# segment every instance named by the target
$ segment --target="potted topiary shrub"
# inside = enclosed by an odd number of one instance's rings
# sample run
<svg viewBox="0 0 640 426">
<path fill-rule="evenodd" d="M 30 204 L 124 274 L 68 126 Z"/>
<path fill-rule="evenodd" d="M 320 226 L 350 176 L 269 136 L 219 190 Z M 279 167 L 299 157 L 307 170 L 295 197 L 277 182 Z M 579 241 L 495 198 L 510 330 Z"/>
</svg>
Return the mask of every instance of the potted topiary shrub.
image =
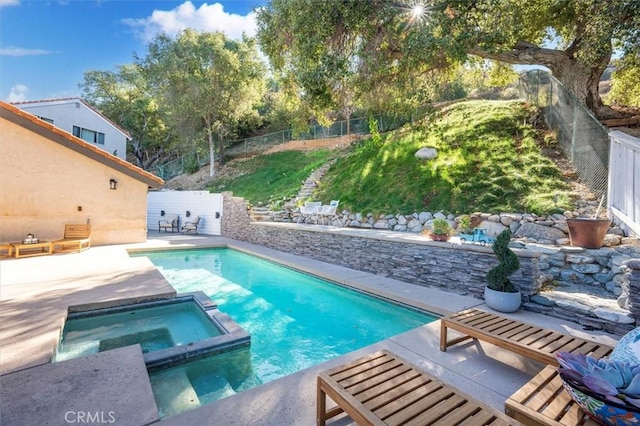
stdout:
<svg viewBox="0 0 640 426">
<path fill-rule="evenodd" d="M 449 240 L 450 234 L 452 229 L 448 221 L 442 218 L 435 218 L 432 223 L 431 228 L 428 234 L 433 241 L 441 241 L 445 242 Z"/>
<path fill-rule="evenodd" d="M 509 276 L 520 268 L 520 263 L 518 258 L 512 250 L 508 247 L 511 237 L 511 233 L 508 228 L 498 235 L 492 247 L 494 252 L 497 256 L 500 263 L 490 270 L 487 274 L 488 285 L 486 286 L 484 295 L 485 301 L 489 307 L 497 311 L 504 312 L 513 312 L 519 309 L 521 302 L 521 294 L 509 279 Z"/>
</svg>

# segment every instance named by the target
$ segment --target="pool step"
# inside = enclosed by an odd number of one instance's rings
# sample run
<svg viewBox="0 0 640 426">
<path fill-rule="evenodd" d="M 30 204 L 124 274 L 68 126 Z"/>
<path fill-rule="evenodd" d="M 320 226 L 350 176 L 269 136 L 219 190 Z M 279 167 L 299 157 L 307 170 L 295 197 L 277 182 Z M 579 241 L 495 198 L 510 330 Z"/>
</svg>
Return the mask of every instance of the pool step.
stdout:
<svg viewBox="0 0 640 426">
<path fill-rule="evenodd" d="M 161 417 L 167 417 L 201 406 L 200 401 L 184 369 L 180 368 L 175 368 L 151 377 L 152 386 L 157 405 L 160 412 Z"/>
</svg>

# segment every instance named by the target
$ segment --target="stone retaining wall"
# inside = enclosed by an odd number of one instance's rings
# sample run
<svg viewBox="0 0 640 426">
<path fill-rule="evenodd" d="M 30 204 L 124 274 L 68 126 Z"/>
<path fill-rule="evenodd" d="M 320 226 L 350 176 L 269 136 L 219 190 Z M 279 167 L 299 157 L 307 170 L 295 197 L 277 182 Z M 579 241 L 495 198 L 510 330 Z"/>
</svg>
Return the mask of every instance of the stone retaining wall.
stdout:
<svg viewBox="0 0 640 426">
<path fill-rule="evenodd" d="M 486 281 L 486 272 L 498 263 L 490 247 L 452 242 L 443 243 L 431 241 L 418 235 L 410 236 L 392 232 L 372 233 L 365 230 L 346 228 L 341 229 L 267 222 L 263 223 L 250 221 L 246 202 L 229 194 L 224 198 L 223 235 L 232 238 L 306 257 L 411 283 L 482 298 Z M 640 301 L 619 307 L 615 298 L 636 291 L 640 294 L 640 282 L 637 290 L 630 283 L 630 269 L 624 265 L 635 257 L 640 258 L 640 247 L 626 246 L 589 250 L 573 247 L 555 247 L 526 243 L 511 243 L 520 260 L 521 268 L 510 278 L 523 294 L 523 308 L 563 319 L 581 322 L 586 328 L 599 329 L 621 335 L 633 328 L 640 317 Z M 576 283 L 586 286 L 586 293 L 600 295 L 612 304 L 602 306 L 590 300 L 566 300 L 564 290 Z"/>
</svg>

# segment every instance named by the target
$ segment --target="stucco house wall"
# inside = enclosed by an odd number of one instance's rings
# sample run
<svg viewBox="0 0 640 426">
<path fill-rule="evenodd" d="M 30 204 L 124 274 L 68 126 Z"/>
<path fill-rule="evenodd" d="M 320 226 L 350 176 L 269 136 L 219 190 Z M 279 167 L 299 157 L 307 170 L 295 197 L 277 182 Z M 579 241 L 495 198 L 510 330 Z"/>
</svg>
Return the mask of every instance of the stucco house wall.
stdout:
<svg viewBox="0 0 640 426">
<path fill-rule="evenodd" d="M 96 132 L 104 133 L 104 144 L 91 141 L 95 146 L 126 160 L 127 139 L 130 139 L 128 134 L 79 98 L 68 98 L 64 99 L 20 102 L 13 104 L 21 109 L 37 116 L 52 120 L 55 126 L 73 134 L 73 125 L 78 127 Z"/>
<path fill-rule="evenodd" d="M 0 243 L 21 240 L 30 232 L 43 241 L 62 238 L 65 224 L 90 224 L 92 245 L 96 245 L 141 242 L 146 240 L 147 230 L 146 218 L 148 188 L 158 188 L 162 183 L 161 179 L 93 146 L 4 102 L 0 102 Z M 110 188 L 110 179 L 117 180 L 116 190 Z"/>
</svg>

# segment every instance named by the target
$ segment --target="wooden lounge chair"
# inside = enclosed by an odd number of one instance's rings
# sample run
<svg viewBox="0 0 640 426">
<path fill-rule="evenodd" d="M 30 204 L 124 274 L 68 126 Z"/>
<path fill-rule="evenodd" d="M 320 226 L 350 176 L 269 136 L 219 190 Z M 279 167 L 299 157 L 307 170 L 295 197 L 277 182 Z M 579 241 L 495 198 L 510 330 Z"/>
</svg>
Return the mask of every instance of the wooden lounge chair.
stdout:
<svg viewBox="0 0 640 426">
<path fill-rule="evenodd" d="M 177 232 L 179 228 L 179 215 L 167 215 L 166 217 L 158 221 L 158 228 L 160 233 L 163 228 L 167 233 L 170 228 L 171 232 Z"/>
<path fill-rule="evenodd" d="M 531 380 L 507 399 L 505 403 L 505 413 L 526 425 L 545 426 L 595 426 L 599 425 L 584 412 L 564 389 L 562 382 L 555 366 L 547 366 Z"/>
<path fill-rule="evenodd" d="M 75 248 L 80 252 L 90 248 L 90 234 L 91 226 L 84 224 L 70 224 L 65 226 L 64 236 L 63 239 L 52 241 L 53 251 L 66 251 Z"/>
<path fill-rule="evenodd" d="M 200 216 L 194 216 L 189 220 L 184 223 L 181 230 L 182 234 L 188 233 L 193 231 L 196 235 L 197 233 L 198 225 L 200 221 Z"/>
<path fill-rule="evenodd" d="M 525 323 L 509 319 L 501 316 L 475 309 L 471 309 L 442 317 L 441 323 L 440 349 L 445 352 L 448 347 L 471 338 L 482 340 L 545 364 L 558 365 L 555 355 L 558 352 L 582 353 L 597 358 L 605 357 L 612 351 L 612 347 Z M 461 332 L 463 336 L 448 340 L 447 333 L 448 328 Z"/>
<path fill-rule="evenodd" d="M 469 425 L 513 425 L 519 423 L 496 410 L 443 383 L 392 353 L 387 351 L 380 351 L 349 363 L 320 373 L 317 380 L 317 425 L 324 426 L 327 420 L 343 412 L 347 414 L 359 425 L 440 425 L 445 426 L 462 424 Z M 336 402 L 337 407 L 326 410 L 326 396 Z"/>
</svg>

